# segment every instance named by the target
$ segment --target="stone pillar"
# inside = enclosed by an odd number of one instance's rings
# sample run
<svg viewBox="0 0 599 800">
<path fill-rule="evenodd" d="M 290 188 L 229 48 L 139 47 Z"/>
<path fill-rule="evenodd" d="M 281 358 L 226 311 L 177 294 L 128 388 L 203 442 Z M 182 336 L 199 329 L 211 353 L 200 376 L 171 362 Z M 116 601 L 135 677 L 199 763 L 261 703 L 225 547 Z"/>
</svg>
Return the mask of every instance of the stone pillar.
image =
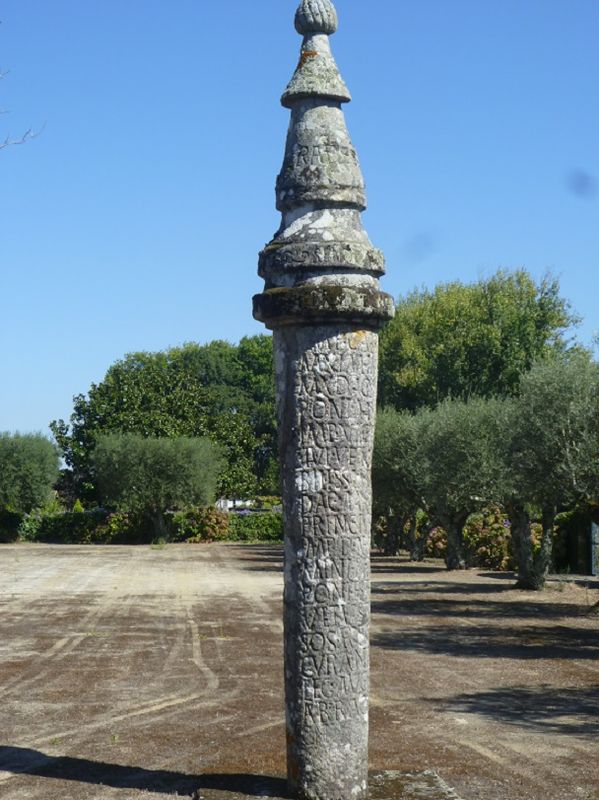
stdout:
<svg viewBox="0 0 599 800">
<path fill-rule="evenodd" d="M 282 171 L 277 180 L 277 209 L 282 212 L 281 228 L 260 255 L 259 273 L 265 280 L 265 291 L 254 298 L 254 316 L 274 331 L 276 375 L 285 532 L 285 676 L 289 790 L 297 797 L 313 800 L 349 800 L 366 795 L 368 772 L 368 685 L 369 567 L 371 508 L 370 474 L 377 384 L 378 329 L 393 315 L 393 299 L 379 291 L 378 279 L 384 272 L 383 254 L 372 246 L 360 220 L 365 206 L 364 182 L 340 105 L 351 99 L 330 50 L 329 36 L 337 30 L 337 14 L 330 0 L 303 0 L 296 14 L 296 29 L 304 37 L 298 67 L 281 101 L 292 113 Z"/>
</svg>

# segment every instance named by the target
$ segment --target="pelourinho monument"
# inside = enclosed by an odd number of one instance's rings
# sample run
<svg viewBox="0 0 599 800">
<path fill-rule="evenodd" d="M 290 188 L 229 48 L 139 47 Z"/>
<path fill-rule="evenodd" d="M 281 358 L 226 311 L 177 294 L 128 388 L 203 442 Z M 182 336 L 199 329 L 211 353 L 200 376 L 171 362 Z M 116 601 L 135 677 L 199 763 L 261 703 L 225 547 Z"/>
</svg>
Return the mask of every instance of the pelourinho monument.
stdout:
<svg viewBox="0 0 599 800">
<path fill-rule="evenodd" d="M 254 297 L 254 316 L 274 332 L 275 362 L 285 536 L 284 640 L 288 785 L 291 795 L 307 800 L 359 800 L 368 791 L 368 741 L 371 467 L 377 384 L 378 331 L 395 313 L 392 298 L 379 290 L 379 279 L 384 273 L 384 255 L 371 244 L 360 217 L 366 206 L 364 183 L 355 149 L 348 133 L 342 108 L 351 98 L 331 52 L 330 37 L 338 28 L 337 12 L 330 0 L 302 0 L 295 18 L 295 28 L 303 38 L 298 66 L 281 99 L 291 116 L 283 164 L 276 186 L 276 205 L 282 216 L 281 227 L 259 256 L 259 275 L 265 280 L 264 292 Z"/>
</svg>

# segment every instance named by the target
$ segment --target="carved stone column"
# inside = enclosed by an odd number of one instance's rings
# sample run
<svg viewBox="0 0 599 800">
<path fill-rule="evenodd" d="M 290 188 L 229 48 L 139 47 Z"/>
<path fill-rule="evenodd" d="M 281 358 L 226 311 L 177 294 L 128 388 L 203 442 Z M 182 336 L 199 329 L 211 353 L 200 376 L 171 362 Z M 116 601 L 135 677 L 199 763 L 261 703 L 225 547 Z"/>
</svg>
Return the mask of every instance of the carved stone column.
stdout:
<svg viewBox="0 0 599 800">
<path fill-rule="evenodd" d="M 276 185 L 277 207 L 282 213 L 281 228 L 260 255 L 259 274 L 265 279 L 265 291 L 254 298 L 254 315 L 274 331 L 276 377 L 285 528 L 285 673 L 289 788 L 297 797 L 318 800 L 349 800 L 366 795 L 368 778 L 369 566 L 371 511 L 371 462 L 377 383 L 378 330 L 395 313 L 391 297 L 380 292 L 377 281 L 384 272 L 383 254 L 372 246 L 360 220 L 365 206 L 364 185 L 355 149 L 350 139 L 341 105 L 351 99 L 330 50 L 329 36 L 337 30 L 337 14 L 330 0 L 303 0 L 296 14 L 296 29 L 304 37 L 298 66 L 281 102 L 292 111 L 283 166 Z"/>
</svg>

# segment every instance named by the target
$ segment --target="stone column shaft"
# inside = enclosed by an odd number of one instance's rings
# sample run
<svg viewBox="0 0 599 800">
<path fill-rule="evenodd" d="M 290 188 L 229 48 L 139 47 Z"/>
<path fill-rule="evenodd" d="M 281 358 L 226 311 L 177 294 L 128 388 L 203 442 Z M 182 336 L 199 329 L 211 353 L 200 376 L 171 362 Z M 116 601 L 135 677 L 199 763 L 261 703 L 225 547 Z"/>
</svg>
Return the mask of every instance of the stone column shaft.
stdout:
<svg viewBox="0 0 599 800">
<path fill-rule="evenodd" d="M 278 390 L 285 525 L 285 674 L 288 751 L 288 777 L 291 791 L 302 798 L 352 798 L 365 793 L 368 767 L 369 599 L 369 563 L 371 511 L 370 469 L 375 408 L 378 335 L 345 324 L 313 327 L 291 327 L 275 332 L 276 373 Z"/>
</svg>

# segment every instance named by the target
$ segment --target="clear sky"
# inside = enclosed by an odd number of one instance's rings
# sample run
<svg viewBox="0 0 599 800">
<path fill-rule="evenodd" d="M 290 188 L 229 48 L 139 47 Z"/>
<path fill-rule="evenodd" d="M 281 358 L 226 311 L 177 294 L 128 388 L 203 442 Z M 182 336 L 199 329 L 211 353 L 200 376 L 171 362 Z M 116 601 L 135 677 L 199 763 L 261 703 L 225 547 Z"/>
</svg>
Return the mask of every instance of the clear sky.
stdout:
<svg viewBox="0 0 599 800">
<path fill-rule="evenodd" d="M 0 150 L 0 430 L 47 430 L 48 421 L 71 414 L 73 394 L 87 391 L 116 359 L 133 350 L 158 350 L 187 341 L 236 340 L 263 330 L 251 317 L 251 296 L 262 288 L 256 273 L 257 253 L 279 225 L 274 206 L 274 182 L 282 160 L 288 113 L 277 102 L 296 65 L 300 39 L 293 29 L 295 0 L 5 0 L 0 6 L 0 68 L 10 72 L 0 83 L 0 106 L 11 111 L 0 118 L 0 138 L 43 127 L 41 135 L 24 146 Z M 584 319 L 578 337 L 588 345 L 599 326 L 599 1 L 586 0 L 336 0 L 341 25 L 332 46 L 354 101 L 345 111 L 366 178 L 370 205 L 364 221 L 374 243 L 385 251 L 389 266 L 383 287 L 396 297 L 418 286 L 453 280 L 472 281 L 503 268 L 525 267 L 538 279 L 548 270 L 560 278 L 563 293 Z"/>
</svg>

